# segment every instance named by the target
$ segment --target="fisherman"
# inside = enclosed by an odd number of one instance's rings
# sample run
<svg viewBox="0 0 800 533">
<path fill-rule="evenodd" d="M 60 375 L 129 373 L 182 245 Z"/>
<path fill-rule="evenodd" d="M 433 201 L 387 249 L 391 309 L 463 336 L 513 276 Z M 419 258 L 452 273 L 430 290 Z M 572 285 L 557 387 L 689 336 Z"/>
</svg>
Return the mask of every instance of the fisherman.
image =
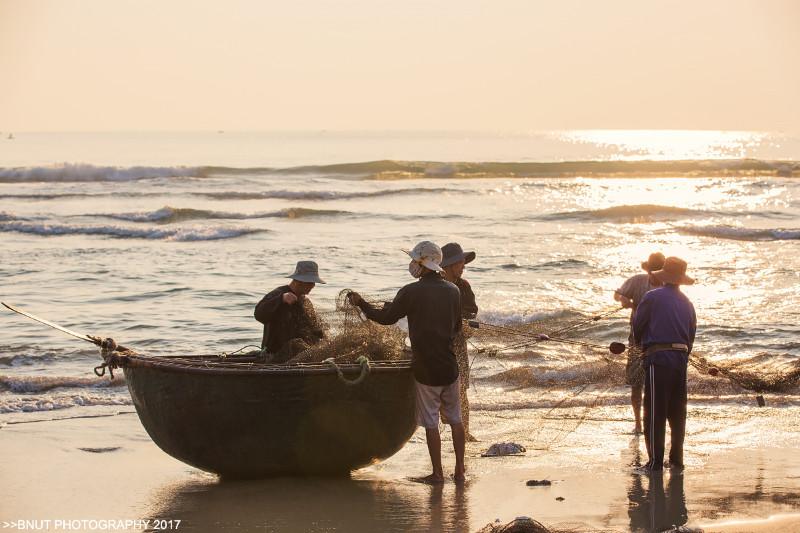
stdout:
<svg viewBox="0 0 800 533">
<path fill-rule="evenodd" d="M 635 314 L 633 326 L 635 341 L 643 347 L 645 354 L 644 421 L 646 442 L 649 458 L 645 468 L 650 471 L 662 471 L 663 464 L 666 421 L 670 421 L 671 443 L 669 457 L 669 467 L 683 468 L 683 445 L 685 433 L 687 394 L 687 375 L 688 357 L 692 350 L 696 331 L 696 314 L 692 303 L 680 290 L 680 285 L 694 284 L 694 280 L 686 275 L 687 263 L 678 257 L 667 257 L 662 269 L 652 273 L 664 286 L 648 292 L 640 302 Z"/>
<path fill-rule="evenodd" d="M 392 301 L 378 309 L 369 304 L 356 292 L 350 293 L 349 298 L 351 303 L 358 306 L 370 320 L 386 325 L 394 324 L 401 318 L 408 317 L 408 327 L 412 353 L 412 369 L 416 383 L 416 412 L 417 424 L 425 428 L 427 441 L 433 472 L 419 481 L 436 484 L 443 483 L 444 477 L 441 456 L 441 440 L 438 427 L 440 408 L 451 427 L 456 460 L 454 480 L 459 483 L 465 480 L 464 454 L 465 450 L 465 433 L 461 418 L 459 396 L 459 371 L 452 344 L 462 327 L 460 295 L 458 287 L 440 277 L 442 252 L 437 245 L 429 241 L 421 241 L 408 253 L 411 258 L 408 269 L 412 276 L 419 280 L 402 287 Z"/>
<path fill-rule="evenodd" d="M 622 308 L 631 308 L 630 322 L 631 326 L 629 337 L 629 346 L 625 374 L 625 383 L 631 386 L 631 403 L 635 418 L 634 434 L 642 433 L 641 420 L 641 410 L 644 375 L 644 370 L 642 364 L 642 354 L 640 349 L 631 349 L 635 347 L 632 328 L 635 311 L 637 307 L 646 293 L 654 288 L 662 285 L 651 273 L 660 269 L 664 266 L 665 257 L 661 252 L 651 253 L 647 261 L 641 263 L 641 267 L 646 273 L 634 275 L 625 281 L 620 288 L 614 292 L 614 299 L 622 304 Z"/>
<path fill-rule="evenodd" d="M 475 296 L 470 284 L 462 277 L 465 265 L 473 261 L 477 255 L 474 251 L 464 252 L 461 246 L 457 243 L 448 243 L 442 247 L 443 258 L 440 265 L 443 269 L 443 275 L 444 279 L 454 284 L 459 288 L 461 299 L 461 312 L 462 319 L 467 320 L 475 318 L 478 311 Z M 468 395 L 470 371 L 467 344 L 468 329 L 463 327 L 454 342 L 453 346 L 459 370 L 461 414 L 467 441 L 473 442 L 478 440 L 469 432 L 469 406 Z"/>
<path fill-rule="evenodd" d="M 317 283 L 325 283 L 319 276 L 317 263 L 312 261 L 299 261 L 294 272 L 289 277 L 292 281 L 287 285 L 280 286 L 269 293 L 256 305 L 254 315 L 257 320 L 265 325 L 261 347 L 267 354 L 267 361 L 280 364 L 287 361 L 310 346 L 318 343 L 325 335 L 311 302 L 307 296 Z"/>
</svg>

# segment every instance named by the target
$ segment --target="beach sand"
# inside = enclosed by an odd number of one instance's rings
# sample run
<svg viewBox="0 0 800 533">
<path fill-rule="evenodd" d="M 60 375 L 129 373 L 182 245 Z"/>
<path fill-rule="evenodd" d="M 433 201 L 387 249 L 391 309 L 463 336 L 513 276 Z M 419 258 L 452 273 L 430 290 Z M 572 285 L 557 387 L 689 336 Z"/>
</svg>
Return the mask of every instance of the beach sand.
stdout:
<svg viewBox="0 0 800 533">
<path fill-rule="evenodd" d="M 779 412 L 755 411 L 748 405 L 728 406 L 732 418 L 703 416 L 710 407 L 690 406 L 686 471 L 654 477 L 638 474 L 632 467 L 644 456 L 644 440 L 626 433 L 630 429 L 624 408 L 605 407 L 582 420 L 575 413 L 536 409 L 497 416 L 481 411 L 473 412 L 472 425 L 481 442 L 468 444 L 468 483 L 460 487 L 451 481 L 437 487 L 411 482 L 409 477 L 428 473 L 429 466 L 423 431 L 418 431 L 404 449 L 387 461 L 356 472 L 348 479 L 312 478 L 283 478 L 255 481 L 223 482 L 167 456 L 150 440 L 132 409 L 117 415 L 7 424 L 0 428 L 0 521 L 52 521 L 49 528 L 27 529 L 57 531 L 54 520 L 152 520 L 165 520 L 166 529 L 193 531 L 475 531 L 496 520 L 506 523 L 518 516 L 529 516 L 553 528 L 571 528 L 575 531 L 645 531 L 678 523 L 701 528 L 707 532 L 800 531 L 800 458 L 791 441 L 798 436 L 795 407 Z M 500 440 L 521 442 L 529 447 L 525 456 L 482 458 L 479 453 Z M 737 447 L 721 444 L 731 438 L 729 421 L 739 420 L 738 430 L 761 436 L 745 445 L 739 437 Z M 445 469 L 452 471 L 453 457 L 448 435 L 444 435 Z M 550 487 L 526 487 L 529 479 L 551 479 Z M 748 421 L 742 423 L 740 413 L 755 413 Z M 784 425 L 781 433 L 769 430 L 774 424 Z"/>
</svg>

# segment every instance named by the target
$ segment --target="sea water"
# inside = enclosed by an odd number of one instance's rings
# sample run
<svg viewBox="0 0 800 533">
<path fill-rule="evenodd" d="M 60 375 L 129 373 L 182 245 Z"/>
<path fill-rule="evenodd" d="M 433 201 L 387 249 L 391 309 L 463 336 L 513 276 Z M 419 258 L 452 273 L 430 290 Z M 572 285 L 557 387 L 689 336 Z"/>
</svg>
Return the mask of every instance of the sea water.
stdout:
<svg viewBox="0 0 800 533">
<path fill-rule="evenodd" d="M 310 296 L 319 310 L 332 309 L 335 296 L 344 288 L 389 297 L 410 279 L 403 250 L 426 238 L 442 245 L 453 240 L 478 255 L 464 273 L 476 292 L 481 321 L 503 325 L 559 316 L 575 320 L 614 308 L 613 292 L 653 250 L 684 257 L 697 284 L 684 289 L 698 310 L 697 350 L 713 360 L 747 361 L 772 367 L 796 361 L 800 356 L 798 296 L 800 292 L 800 183 L 797 178 L 800 141 L 784 135 L 749 132 L 610 132 L 551 132 L 508 135 L 464 133 L 22 133 L 0 141 L 0 272 L 2 300 L 83 333 L 108 336 L 148 354 L 218 353 L 260 343 L 261 329 L 251 312 L 263 294 L 284 282 L 298 260 L 315 259 L 327 284 L 317 286 Z M 5 311 L 0 330 L 0 415 L 11 419 L 44 411 L 130 404 L 126 387 L 95 378 L 91 371 L 99 360 L 95 347 Z M 556 385 L 585 354 L 568 345 L 541 346 L 546 360 L 476 357 L 472 377 L 494 390 L 491 377 L 519 366 L 535 365 Z M 620 311 L 582 334 L 581 340 L 604 343 L 627 338 L 627 311 Z M 523 393 L 517 402 L 532 405 L 539 400 Z M 622 388 L 614 401 L 625 401 Z"/>
</svg>

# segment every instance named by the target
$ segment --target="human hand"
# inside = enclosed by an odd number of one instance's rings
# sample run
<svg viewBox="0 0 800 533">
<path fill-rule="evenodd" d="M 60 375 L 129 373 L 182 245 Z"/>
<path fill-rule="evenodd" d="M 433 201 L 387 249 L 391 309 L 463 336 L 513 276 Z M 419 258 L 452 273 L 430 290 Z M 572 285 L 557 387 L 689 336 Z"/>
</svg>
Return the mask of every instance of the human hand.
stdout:
<svg viewBox="0 0 800 533">
<path fill-rule="evenodd" d="M 353 291 L 354 292 L 350 292 L 347 296 L 348 300 L 352 305 L 356 306 L 360 305 L 363 301 L 363 299 L 358 293 Z"/>
<path fill-rule="evenodd" d="M 291 305 L 295 304 L 298 300 L 297 296 L 293 293 L 291 292 L 287 292 L 283 294 L 282 298 L 283 302 L 289 305 Z"/>
</svg>

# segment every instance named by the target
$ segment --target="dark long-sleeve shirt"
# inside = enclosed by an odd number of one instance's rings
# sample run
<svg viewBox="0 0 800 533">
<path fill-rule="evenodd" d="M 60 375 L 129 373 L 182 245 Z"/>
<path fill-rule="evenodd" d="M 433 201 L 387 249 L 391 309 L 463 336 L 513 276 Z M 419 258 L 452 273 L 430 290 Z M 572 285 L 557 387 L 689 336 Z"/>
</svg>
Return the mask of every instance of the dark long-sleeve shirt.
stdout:
<svg viewBox="0 0 800 533">
<path fill-rule="evenodd" d="M 634 315 L 633 330 L 635 341 L 645 349 L 653 345 L 678 343 L 687 345 L 690 354 L 693 347 L 697 323 L 695 309 L 686 295 L 681 292 L 678 286 L 672 285 L 668 285 L 647 292 L 639 304 Z M 687 364 L 686 352 L 678 351 L 659 351 L 645 357 L 645 364 L 653 364 L 660 366 L 678 367 Z"/>
<path fill-rule="evenodd" d="M 299 298 L 297 302 L 290 305 L 283 302 L 283 295 L 291 290 L 287 284 L 275 289 L 266 295 L 255 307 L 254 318 L 265 325 L 262 340 L 262 348 L 266 347 L 268 353 L 276 353 L 290 340 L 294 338 L 300 338 L 310 344 L 314 344 L 324 337 L 324 332 L 317 322 L 313 306 L 307 297 Z"/>
<path fill-rule="evenodd" d="M 454 284 L 459 288 L 461 299 L 461 306 L 462 318 L 467 319 L 475 318 L 478 312 L 478 308 L 475 296 L 470 284 L 464 278 L 457 278 Z"/>
<path fill-rule="evenodd" d="M 453 383 L 458 377 L 458 367 L 453 348 L 453 342 L 461 327 L 461 309 L 460 292 L 455 285 L 444 280 L 437 273 L 428 273 L 418 280 L 401 288 L 393 300 L 379 310 L 363 300 L 360 307 L 369 319 L 384 325 L 394 324 L 401 318 L 408 317 L 409 334 L 413 354 L 412 368 L 416 380 L 420 383 L 433 386 L 444 386 Z"/>
</svg>

